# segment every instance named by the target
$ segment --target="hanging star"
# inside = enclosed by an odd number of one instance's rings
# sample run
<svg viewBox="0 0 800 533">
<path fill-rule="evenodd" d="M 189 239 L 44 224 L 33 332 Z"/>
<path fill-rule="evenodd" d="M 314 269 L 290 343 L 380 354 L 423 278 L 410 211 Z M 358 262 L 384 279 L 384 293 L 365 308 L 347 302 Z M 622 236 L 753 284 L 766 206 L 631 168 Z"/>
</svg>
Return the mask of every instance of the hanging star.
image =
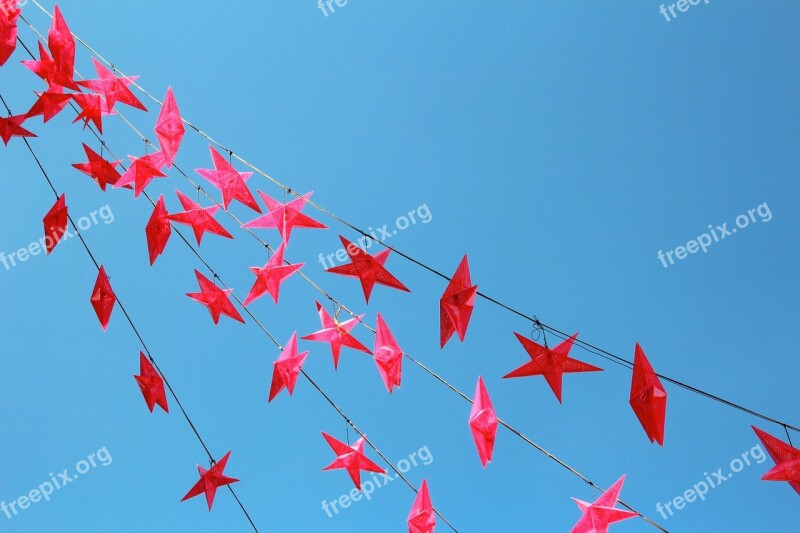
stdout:
<svg viewBox="0 0 800 533">
<path fill-rule="evenodd" d="M 463 258 L 440 300 L 440 347 L 444 347 L 454 333 L 458 333 L 459 339 L 463 342 L 465 337 L 475 302 L 478 286 L 473 286 L 471 281 L 467 256 Z"/>
<path fill-rule="evenodd" d="M 196 172 L 220 190 L 222 194 L 224 208 L 227 210 L 233 200 L 237 200 L 244 205 L 257 212 L 262 213 L 255 199 L 246 185 L 246 181 L 252 176 L 253 172 L 239 172 L 214 149 L 213 146 L 209 146 L 211 156 L 214 169 L 195 169 Z"/>
<path fill-rule="evenodd" d="M 322 435 L 337 455 L 337 458 L 328 466 L 323 469 L 325 471 L 337 469 L 343 469 L 347 470 L 357 489 L 361 491 L 361 481 L 360 470 L 385 474 L 386 471 L 366 457 L 363 451 L 366 438 L 362 436 L 354 445 L 350 446 L 323 432 Z"/>
<path fill-rule="evenodd" d="M 485 468 L 488 462 L 491 462 L 498 424 L 498 420 L 490 398 L 484 383 L 483 378 L 479 376 L 478 382 L 469 419 L 469 424 L 478 452 L 483 467 Z"/>
<path fill-rule="evenodd" d="M 215 464 L 208 470 L 198 465 L 198 470 L 201 478 L 184 497 L 181 501 L 185 501 L 201 494 L 205 494 L 210 513 L 216 493 L 218 487 L 226 486 L 238 482 L 239 480 L 224 475 L 224 470 L 231 454 L 230 450 L 220 461 Z"/>
<path fill-rule="evenodd" d="M 185 128 L 171 87 L 168 87 L 164 101 L 155 126 L 155 132 L 162 151 L 165 155 L 165 162 L 167 169 L 171 168 L 185 133 Z"/>
<path fill-rule="evenodd" d="M 296 332 L 294 332 L 289 341 L 277 360 L 273 363 L 274 367 L 270 392 L 268 402 L 271 402 L 283 389 L 287 389 L 290 396 L 293 394 L 297 379 L 309 352 L 303 352 L 298 355 Z"/>
<path fill-rule="evenodd" d="M 376 283 L 382 285 L 398 289 L 407 292 L 411 291 L 383 267 L 391 251 L 387 249 L 373 256 L 340 235 L 340 239 L 352 263 L 350 263 L 329 268 L 326 272 L 359 278 L 362 286 L 366 301 L 368 304 L 373 287 Z"/>
<path fill-rule="evenodd" d="M 285 243 L 282 243 L 263 268 L 251 267 L 250 270 L 255 274 L 257 278 L 247 297 L 244 302 L 245 307 L 262 296 L 266 293 L 270 294 L 276 304 L 278 303 L 280 287 L 285 280 L 304 266 L 304 263 L 288 265 L 284 263 L 284 257 Z"/>
<path fill-rule="evenodd" d="M 201 290 L 201 293 L 187 293 L 187 296 L 207 307 L 216 326 L 219 322 L 220 316 L 224 314 L 229 317 L 240 322 L 244 323 L 244 320 L 229 299 L 228 294 L 233 291 L 230 289 L 224 290 L 218 287 L 210 280 L 201 274 L 199 271 L 195 270 L 196 277 Z"/>
<path fill-rule="evenodd" d="M 112 311 L 116 302 L 116 298 L 111 286 L 105 270 L 101 265 L 99 271 L 90 301 L 94 309 L 104 331 L 108 330 L 107 329 Z"/>
<path fill-rule="evenodd" d="M 12 137 L 36 137 L 36 135 L 21 126 L 28 117 L 25 115 L 14 115 L 16 116 L 0 117 L 0 137 L 6 146 Z"/>
<path fill-rule="evenodd" d="M 140 388 L 150 412 L 153 412 L 155 405 L 159 405 L 165 412 L 169 412 L 164 384 L 163 380 L 152 364 L 147 358 L 143 352 L 140 352 L 140 374 L 134 376 Z"/>
<path fill-rule="evenodd" d="M 772 469 L 762 476 L 762 480 L 773 481 L 786 481 L 800 495 L 800 450 L 754 426 L 751 426 L 761 441 L 767 449 L 767 451 L 776 464 Z"/>
<path fill-rule="evenodd" d="M 380 313 L 377 313 L 376 333 L 374 351 L 374 359 L 382 379 L 388 391 L 392 393 L 394 387 L 399 387 L 401 383 L 402 362 L 404 353 L 398 344 L 389 328 Z"/>
<path fill-rule="evenodd" d="M 46 123 L 63 110 L 72 98 L 71 94 L 64 94 L 63 90 L 60 86 L 52 85 L 47 91 L 40 93 L 34 93 L 38 96 L 37 100 L 26 114 L 27 118 L 31 118 L 39 115 L 43 115 L 43 122 Z"/>
<path fill-rule="evenodd" d="M 56 68 L 51 82 L 56 84 L 77 91 L 81 91 L 74 79 L 75 41 L 71 32 L 64 19 L 58 6 L 55 6 L 52 25 L 48 35 L 48 46 L 52 55 Z"/>
<path fill-rule="evenodd" d="M 93 179 L 104 192 L 108 184 L 115 185 L 122 175 L 115 169 L 119 165 L 119 161 L 110 161 L 106 160 L 84 143 L 83 146 L 88 162 L 76 164 L 72 164 L 73 167 Z"/>
<path fill-rule="evenodd" d="M 667 401 L 667 394 L 664 388 L 639 344 L 637 343 L 635 349 L 635 355 L 630 396 L 630 404 L 651 442 L 656 441 L 662 446 L 664 441 L 665 420 Z"/>
<path fill-rule="evenodd" d="M 153 265 L 155 261 L 163 252 L 171 235 L 171 225 L 169 219 L 169 214 L 166 209 L 163 195 L 160 195 L 153 212 L 146 226 L 145 230 L 148 248 L 150 264 Z"/>
<path fill-rule="evenodd" d="M 99 95 L 91 94 L 73 94 L 72 97 L 75 102 L 82 109 L 73 121 L 73 123 L 83 120 L 84 129 L 90 121 L 95 125 L 99 133 L 103 133 L 102 123 L 103 107 L 103 102 Z"/>
<path fill-rule="evenodd" d="M 43 219 L 45 246 L 46 255 L 49 255 L 67 232 L 68 224 L 68 208 L 66 204 L 65 194 L 62 194 L 48 212 Z"/>
<path fill-rule="evenodd" d="M 128 156 L 131 162 L 130 166 L 121 177 L 114 185 L 115 189 L 134 183 L 134 197 L 137 198 L 141 193 L 150 183 L 155 178 L 164 178 L 167 176 L 160 171 L 164 164 L 164 157 L 162 152 L 156 152 L 140 157 Z"/>
<path fill-rule="evenodd" d="M 0 66 L 4 65 L 16 49 L 16 45 L 18 33 L 17 24 L 21 10 L 17 8 L 15 4 L 12 3 L 8 5 L 0 4 Z"/>
<path fill-rule="evenodd" d="M 207 232 L 227 238 L 233 239 L 233 236 L 218 222 L 214 218 L 215 213 L 219 210 L 219 206 L 214 206 L 203 208 L 179 191 L 175 190 L 185 211 L 169 215 L 170 220 L 183 224 L 191 226 L 194 232 L 198 245 L 200 245 L 203 235 Z"/>
<path fill-rule="evenodd" d="M 409 529 L 409 533 L 434 533 L 435 523 L 436 525 L 435 512 L 431 500 L 426 479 L 423 480 L 408 517 L 407 522 Z"/>
<path fill-rule="evenodd" d="M 323 329 L 301 338 L 307 340 L 330 343 L 334 364 L 334 368 L 337 369 L 342 346 L 347 347 L 369 354 L 371 354 L 368 348 L 359 342 L 350 332 L 363 315 L 357 317 L 341 323 L 333 319 L 321 305 L 319 302 L 315 302 Z"/>
<path fill-rule="evenodd" d="M 38 45 L 40 60 L 27 60 L 20 62 L 26 67 L 39 77 L 45 81 L 51 88 L 59 85 L 54 85 L 54 80 L 57 69 L 56 63 L 47 52 L 45 46 L 39 41 Z"/>
<path fill-rule="evenodd" d="M 259 190 L 259 194 L 270 212 L 242 226 L 246 228 L 276 228 L 287 245 L 293 228 L 328 229 L 325 225 L 301 213 L 301 211 L 313 193 L 310 192 L 285 204 L 278 202 Z"/>
<path fill-rule="evenodd" d="M 571 533 L 607 533 L 610 524 L 626 520 L 639 515 L 637 513 L 621 509 L 616 508 L 616 504 L 625 478 L 624 474 L 616 483 L 591 504 L 575 498 L 573 499 L 584 514 L 571 531 Z"/>
<path fill-rule="evenodd" d="M 538 375 L 544 376 L 560 403 L 562 402 L 562 379 L 564 373 L 602 371 L 602 369 L 586 363 L 570 358 L 568 354 L 578 334 L 574 335 L 561 343 L 552 350 L 533 341 L 515 332 L 516 336 L 531 358 L 529 362 L 504 376 L 503 379 Z"/>
<path fill-rule="evenodd" d="M 103 94 L 109 114 L 117 103 L 121 103 L 144 111 L 148 111 L 145 107 L 134 95 L 128 87 L 136 77 L 130 78 L 118 78 L 108 69 L 93 56 L 92 60 L 99 79 L 78 81 L 78 85 L 89 89 L 99 94 Z"/>
</svg>

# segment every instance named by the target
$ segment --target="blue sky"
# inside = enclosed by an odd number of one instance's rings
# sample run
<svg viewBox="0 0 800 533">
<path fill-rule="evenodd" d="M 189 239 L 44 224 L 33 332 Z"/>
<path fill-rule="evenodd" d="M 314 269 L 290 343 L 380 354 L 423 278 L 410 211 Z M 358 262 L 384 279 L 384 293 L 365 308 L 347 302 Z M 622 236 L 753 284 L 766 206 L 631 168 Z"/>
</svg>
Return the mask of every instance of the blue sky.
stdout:
<svg viewBox="0 0 800 533">
<path fill-rule="evenodd" d="M 311 0 L 287 2 L 83 2 L 60 2 L 71 29 L 159 98 L 172 85 L 183 115 L 271 175 L 362 227 L 395 226 L 398 217 L 426 205 L 431 217 L 394 235 L 389 243 L 449 274 L 468 253 L 474 282 L 489 295 L 629 359 L 638 340 L 659 372 L 798 425 L 797 280 L 799 61 L 796 2 L 703 2 L 667 23 L 656 2 L 349 2 L 326 17 Z M 245 531 L 249 527 L 227 491 L 220 491 L 210 515 L 201 499 L 178 503 L 195 481 L 206 456 L 172 401 L 172 414 L 148 413 L 135 382 L 140 345 L 117 308 L 104 334 L 88 301 L 97 274 L 77 239 L 70 239 L 48 257 L 36 256 L 0 273 L 2 349 L 0 387 L 3 417 L 0 500 L 10 502 L 103 448 L 112 459 L 11 519 L 0 516 L 5 531 Z M 358 236 L 310 208 L 330 231 L 295 231 L 287 258 L 372 324 L 380 310 L 403 348 L 470 396 L 482 374 L 500 416 L 603 487 L 628 474 L 621 498 L 671 531 L 796 531 L 798 495 L 786 484 L 759 481 L 773 462 L 754 463 L 664 521 L 655 510 L 758 444 L 751 423 L 785 439 L 781 428 L 669 385 L 666 447 L 651 446 L 628 405 L 630 372 L 576 348 L 571 356 L 605 368 L 603 373 L 564 376 L 564 403 L 560 406 L 542 378 L 499 379 L 528 359 L 512 333 L 530 334 L 531 324 L 479 299 L 466 340 L 438 348 L 438 300 L 445 282 L 394 254 L 386 265 L 412 292 L 377 287 L 367 307 L 357 281 L 324 273 L 317 257 L 340 248 L 338 235 Z M 126 191 L 103 192 L 69 164 L 84 161 L 81 143 L 98 144 L 66 111 L 44 127 L 37 118 L 26 124 L 40 136 L 31 143 L 77 218 L 108 205 L 114 222 L 94 225 L 84 236 L 215 456 L 233 451 L 226 473 L 242 480 L 234 486 L 261 531 L 403 531 L 414 494 L 398 480 L 329 518 L 321 506 L 353 488 L 345 472 L 321 472 L 334 457 L 319 432 L 346 439 L 345 423 L 307 382 L 300 380 L 294 394 L 266 403 L 276 349 L 256 326 L 225 320 L 215 329 L 206 310 L 183 295 L 196 290 L 197 258 L 174 236 L 154 268 L 148 265 L 144 228 L 152 208 Z M 501 427 L 492 464 L 482 470 L 467 424 L 470 405 L 406 361 L 402 387 L 389 396 L 370 357 L 346 350 L 335 373 L 327 345 L 300 342 L 310 353 L 305 369 L 394 463 L 426 448 L 433 459 L 407 473 L 415 486 L 427 477 L 435 506 L 461 531 L 568 531 L 581 515 L 570 496 L 592 501 L 599 494 Z M 55 200 L 22 142 L 15 138 L 0 156 L 0 251 L 8 254 L 41 238 L 41 218 Z M 314 289 L 297 276 L 284 283 L 279 307 L 264 297 L 250 308 L 280 342 L 318 330 Z M 266 257 L 258 243 L 220 214 L 236 241 L 207 236 L 199 251 L 243 298 Z M 669 251 L 766 202 L 771 215 L 665 269 L 657 254 Z M 0 71 L 0 92 L 17 114 L 28 109 L 43 83 L 20 65 L 20 49 Z M 116 156 L 143 155 L 143 142 L 120 119 L 106 119 L 105 140 Z M 176 163 L 186 170 L 210 166 L 207 141 L 189 131 Z M 193 194 L 182 176 L 173 172 L 147 189 L 176 211 L 175 188 Z M 151 132 L 158 109 L 143 98 L 151 113 L 122 110 L 142 131 Z M 30 4 L 24 15 L 44 33 L 50 21 Z M 248 184 L 281 199 L 280 189 L 257 175 Z M 614 525 L 613 532 L 653 530 L 637 519 Z M 79 45 L 77 69 L 91 75 L 90 54 Z M 259 231 L 268 243 L 279 245 L 276 231 Z M 23 26 L 19 36 L 32 47 L 35 36 Z M 374 338 L 364 329 L 357 336 L 370 347 Z M 231 211 L 246 220 L 252 214 L 237 205 Z"/>
</svg>

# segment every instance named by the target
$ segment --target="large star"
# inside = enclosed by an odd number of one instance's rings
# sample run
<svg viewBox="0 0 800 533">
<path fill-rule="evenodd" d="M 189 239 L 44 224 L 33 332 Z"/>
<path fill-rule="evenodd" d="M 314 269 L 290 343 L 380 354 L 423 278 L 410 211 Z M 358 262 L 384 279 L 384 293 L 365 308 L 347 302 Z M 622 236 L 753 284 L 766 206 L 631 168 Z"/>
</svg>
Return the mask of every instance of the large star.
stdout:
<svg viewBox="0 0 800 533">
<path fill-rule="evenodd" d="M 32 72 L 45 81 L 51 86 L 54 84 L 54 79 L 57 69 L 56 63 L 48 53 L 44 45 L 40 42 L 38 42 L 40 60 L 28 60 L 22 61 L 22 64 L 32 71 Z"/>
<path fill-rule="evenodd" d="M 303 208 L 313 192 L 308 193 L 285 204 L 278 202 L 259 190 L 259 194 L 270 212 L 242 226 L 248 228 L 276 228 L 287 245 L 293 228 L 328 229 L 325 225 L 301 213 Z"/>
<path fill-rule="evenodd" d="M 328 466 L 322 470 L 344 469 L 347 470 L 357 489 L 361 491 L 361 480 L 360 471 L 365 471 L 386 474 L 385 470 L 366 457 L 363 451 L 365 440 L 362 436 L 354 445 L 350 446 L 323 432 L 322 435 L 337 455 L 337 458 Z"/>
<path fill-rule="evenodd" d="M 55 5 L 52 24 L 48 34 L 48 46 L 51 52 L 56 68 L 51 82 L 64 87 L 74 90 L 79 91 L 80 89 L 74 81 L 75 41 L 70 30 L 65 21 L 58 6 Z"/>
<path fill-rule="evenodd" d="M 222 156 L 211 146 L 209 146 L 211 156 L 214 169 L 195 169 L 195 171 L 220 190 L 222 194 L 224 208 L 227 210 L 233 200 L 237 200 L 244 205 L 257 212 L 262 213 L 255 199 L 246 185 L 246 181 L 252 176 L 253 172 L 239 172 Z"/>
<path fill-rule="evenodd" d="M 586 363 L 570 358 L 568 354 L 578 334 L 574 335 L 561 343 L 552 350 L 533 341 L 515 332 L 516 336 L 529 355 L 532 360 L 503 377 L 504 379 L 537 375 L 543 375 L 561 404 L 562 400 L 562 381 L 564 373 L 602 371 L 602 369 Z"/>
<path fill-rule="evenodd" d="M 435 512 L 431 500 L 426 479 L 423 480 L 418 493 L 408 517 L 407 522 L 409 529 L 409 533 L 434 533 L 435 523 L 436 525 Z"/>
<path fill-rule="evenodd" d="M 25 115 L 14 115 L 16 116 L 0 117 L 0 137 L 6 146 L 12 137 L 36 137 L 36 135 L 21 126 L 28 117 Z"/>
<path fill-rule="evenodd" d="M 104 331 L 107 330 L 108 325 L 112 311 L 116 302 L 116 298 L 105 270 L 102 265 L 99 270 L 95 285 L 90 300 L 102 327 Z"/>
<path fill-rule="evenodd" d="M 128 156 L 131 162 L 129 167 L 118 181 L 114 185 L 115 189 L 125 186 L 129 186 L 132 182 L 134 185 L 134 198 L 138 197 L 150 183 L 155 178 L 166 178 L 166 176 L 161 170 L 164 165 L 164 158 L 163 153 L 159 151 L 140 157 Z"/>
<path fill-rule="evenodd" d="M 301 338 L 307 340 L 330 343 L 334 364 L 334 368 L 337 369 L 342 346 L 347 347 L 369 354 L 371 354 L 370 350 L 349 333 L 363 316 L 361 315 L 344 322 L 340 323 L 333 319 L 321 305 L 319 302 L 315 302 L 323 329 L 308 335 Z"/>
<path fill-rule="evenodd" d="M 483 379 L 479 376 L 469 420 L 469 424 L 478 453 L 484 469 L 489 461 L 491 463 L 498 424 L 498 420 Z"/>
<path fill-rule="evenodd" d="M 216 326 L 219 322 L 220 316 L 225 315 L 233 319 L 243 323 L 245 322 L 230 300 L 228 295 L 231 291 L 231 289 L 224 290 L 218 287 L 210 280 L 201 274 L 198 270 L 194 270 L 201 292 L 197 293 L 187 293 L 187 296 L 207 307 Z"/>
<path fill-rule="evenodd" d="M 444 347 L 454 333 L 458 333 L 459 339 L 463 342 L 465 337 L 475 302 L 478 286 L 472 286 L 467 256 L 465 254 L 449 284 L 440 299 L 440 347 Z"/>
<path fill-rule="evenodd" d="M 766 448 L 771 458 L 775 461 L 776 465 L 763 476 L 761 480 L 776 481 L 786 481 L 800 495 L 800 450 L 752 425 L 752 427 L 757 435 Z"/>
<path fill-rule="evenodd" d="M 262 296 L 266 293 L 270 294 L 276 304 L 278 303 L 280 287 L 285 280 L 305 265 L 303 263 L 290 265 L 284 264 L 284 257 L 285 243 L 282 243 L 268 261 L 265 266 L 261 268 L 255 267 L 250 268 L 257 278 L 243 304 L 248 305 Z"/>
<path fill-rule="evenodd" d="M 625 479 L 624 474 L 613 486 L 606 491 L 596 500 L 591 504 L 587 502 L 573 498 L 573 499 L 584 514 L 571 531 L 571 533 L 607 533 L 610 524 L 626 520 L 639 515 L 637 513 L 621 509 L 615 507 L 620 492 Z"/>
<path fill-rule="evenodd" d="M 119 161 L 110 161 L 106 160 L 84 143 L 83 146 L 88 162 L 76 164 L 72 164 L 72 166 L 93 179 L 104 192 L 108 184 L 115 185 L 122 175 L 115 169 L 119 165 Z"/>
<path fill-rule="evenodd" d="M 35 93 L 38 97 L 36 101 L 25 115 L 29 118 L 42 115 L 44 123 L 48 122 L 64 109 L 68 103 L 72 99 L 72 95 L 63 93 L 63 88 L 57 85 L 51 85 L 47 91 L 40 93 Z"/>
<path fill-rule="evenodd" d="M 65 195 L 63 193 L 43 218 L 45 245 L 46 255 L 49 255 L 60 241 L 67 231 L 69 218 Z"/>
<path fill-rule="evenodd" d="M 309 352 L 298 353 L 296 332 L 295 331 L 289 341 L 277 360 L 273 364 L 274 366 L 270 392 L 268 402 L 270 402 L 284 389 L 288 390 L 289 395 L 293 394 L 297 379 Z"/>
<path fill-rule="evenodd" d="M 167 93 L 165 98 L 154 129 L 160 146 L 162 151 L 165 155 L 165 162 L 167 169 L 171 168 L 185 133 L 185 128 L 171 87 L 168 87 Z"/>
<path fill-rule="evenodd" d="M 656 441 L 663 446 L 664 438 L 666 409 L 667 403 L 667 394 L 640 345 L 636 344 L 630 396 L 630 404 L 651 442 Z"/>
<path fill-rule="evenodd" d="M 163 379 L 158 373 L 152 364 L 147 358 L 143 352 L 140 352 L 140 374 L 134 376 L 140 388 L 150 412 L 153 412 L 155 405 L 159 405 L 165 412 L 169 412 Z"/>
<path fill-rule="evenodd" d="M 227 486 L 240 480 L 225 476 L 224 471 L 232 451 L 229 451 L 220 461 L 215 464 L 208 470 L 198 465 L 198 471 L 200 475 L 200 479 L 184 497 L 181 501 L 185 501 L 201 494 L 205 494 L 209 510 L 211 510 L 216 493 L 218 487 Z"/>
<path fill-rule="evenodd" d="M 394 387 L 399 387 L 401 384 L 402 362 L 404 353 L 398 344 L 388 326 L 380 313 L 377 313 L 376 333 L 374 349 L 374 359 L 382 379 L 388 391 L 392 393 Z"/>
<path fill-rule="evenodd" d="M 411 291 L 383 267 L 391 251 L 387 249 L 373 256 L 340 235 L 340 239 L 352 263 L 331 267 L 326 272 L 359 278 L 362 286 L 366 301 L 368 304 L 374 284 L 378 284 L 398 289 L 407 292 Z"/>
<path fill-rule="evenodd" d="M 128 87 L 135 78 L 118 78 L 108 69 L 103 64 L 93 57 L 92 60 L 99 79 L 78 81 L 78 85 L 85 87 L 95 92 L 103 95 L 106 103 L 106 109 L 110 113 L 118 102 L 144 111 L 148 111 L 145 107 L 135 96 Z"/>
<path fill-rule="evenodd" d="M 103 102 L 100 96 L 95 94 L 75 94 L 71 96 L 81 109 L 80 113 L 76 117 L 73 121 L 73 123 L 83 120 L 84 128 L 91 122 L 95 125 L 99 133 L 103 133 L 102 119 L 103 111 Z"/>
<path fill-rule="evenodd" d="M 171 235 L 171 224 L 169 218 L 169 214 L 166 209 L 163 195 L 160 195 L 153 212 L 146 226 L 145 230 L 150 262 L 152 266 L 159 255 L 162 254 Z"/>
<path fill-rule="evenodd" d="M 191 226 L 194 232 L 198 245 L 200 245 L 203 235 L 207 232 L 228 238 L 233 239 L 232 235 L 218 222 L 214 218 L 215 213 L 219 210 L 219 206 L 214 206 L 203 208 L 198 204 L 180 192 L 176 191 L 180 201 L 185 211 L 169 215 L 170 220 L 183 224 Z"/>
</svg>

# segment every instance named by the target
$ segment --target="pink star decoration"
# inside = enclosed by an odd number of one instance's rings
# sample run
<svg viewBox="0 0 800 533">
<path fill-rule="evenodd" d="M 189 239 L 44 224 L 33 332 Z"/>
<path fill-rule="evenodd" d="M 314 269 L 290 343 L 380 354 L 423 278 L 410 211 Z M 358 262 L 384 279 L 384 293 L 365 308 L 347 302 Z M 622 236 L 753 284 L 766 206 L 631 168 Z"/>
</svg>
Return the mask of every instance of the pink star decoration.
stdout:
<svg viewBox="0 0 800 533">
<path fill-rule="evenodd" d="M 227 210 L 233 200 L 237 200 L 244 205 L 257 212 L 262 213 L 255 199 L 246 185 L 246 181 L 252 176 L 253 172 L 239 172 L 221 155 L 211 146 L 209 146 L 211 156 L 214 169 L 196 169 L 195 171 L 204 178 L 221 191 L 223 200 L 223 206 Z"/>
<path fill-rule="evenodd" d="M 140 374 L 134 376 L 140 388 L 150 412 L 153 412 L 155 405 L 159 405 L 165 412 L 169 412 L 164 384 L 163 380 L 154 367 L 142 351 L 140 353 Z"/>
<path fill-rule="evenodd" d="M 427 482 L 424 478 L 407 520 L 409 529 L 409 533 L 434 533 L 434 529 L 436 524 L 435 513 L 431 500 L 428 488 Z"/>
<path fill-rule="evenodd" d="M 288 390 L 289 395 L 293 394 L 297 379 L 309 352 L 303 352 L 298 355 L 296 332 L 292 334 L 289 341 L 277 360 L 273 363 L 274 367 L 271 387 L 268 402 L 270 402 L 284 389 Z"/>
<path fill-rule="evenodd" d="M 375 284 L 387 286 L 407 292 L 411 291 L 383 267 L 391 251 L 387 249 L 373 256 L 363 250 L 340 235 L 340 239 L 352 263 L 332 267 L 326 272 L 359 278 L 367 303 L 369 303 L 370 295 Z"/>
<path fill-rule="evenodd" d="M 105 332 L 107 329 L 112 311 L 116 302 L 116 298 L 105 270 L 102 265 L 99 270 L 95 285 L 90 300 L 102 327 Z"/>
<path fill-rule="evenodd" d="M 337 369 L 342 346 L 347 347 L 369 354 L 371 354 L 370 350 L 349 333 L 363 316 L 361 315 L 344 322 L 340 323 L 332 318 L 322 306 L 319 302 L 315 302 L 323 329 L 308 335 L 301 338 L 307 340 L 330 343 L 334 364 L 334 368 Z"/>
<path fill-rule="evenodd" d="M 491 462 L 496 435 L 498 425 L 498 421 L 491 400 L 489 396 L 482 377 L 479 376 L 469 420 L 469 424 L 478 452 L 483 467 L 485 468 L 488 462 Z"/>
<path fill-rule="evenodd" d="M 475 302 L 478 286 L 473 286 L 471 281 L 467 256 L 463 258 L 440 300 L 440 347 L 444 347 L 454 333 L 458 333 L 459 339 L 463 342 L 465 337 Z"/>
<path fill-rule="evenodd" d="M 401 383 L 402 363 L 404 353 L 398 344 L 389 328 L 380 313 L 377 314 L 376 333 L 374 351 L 374 359 L 382 379 L 388 391 L 392 394 L 394 387 L 399 387 Z"/>
<path fill-rule="evenodd" d="M 209 511 L 211 510 L 216 493 L 218 487 L 226 486 L 238 482 L 239 480 L 224 475 L 224 470 L 231 454 L 230 450 L 220 461 L 215 464 L 208 470 L 198 465 L 198 471 L 200 475 L 200 479 L 184 497 L 181 501 L 185 501 L 201 494 L 205 494 Z"/>
<path fill-rule="evenodd" d="M 615 507 L 625 479 L 624 474 L 613 486 L 606 491 L 596 500 L 592 504 L 573 498 L 573 499 L 584 514 L 571 531 L 571 533 L 607 533 L 610 524 L 626 520 L 638 516 L 637 513 L 621 509 Z"/>
<path fill-rule="evenodd" d="M 356 487 L 360 492 L 361 488 L 361 477 L 360 473 L 362 470 L 372 472 L 385 474 L 386 471 L 366 457 L 364 453 L 364 448 L 365 438 L 361 437 L 354 445 L 350 446 L 323 432 L 322 435 L 336 454 L 337 458 L 328 466 L 322 470 L 344 469 L 348 472 Z"/>
<path fill-rule="evenodd" d="M 776 465 L 763 476 L 761 480 L 774 481 L 786 481 L 800 495 L 800 450 L 754 426 L 752 426 L 757 435 L 766 448 L 771 458 L 775 461 Z"/>
<path fill-rule="evenodd" d="M 278 202 L 262 192 L 258 191 L 270 212 L 242 226 L 248 228 L 277 228 L 284 241 L 288 244 L 292 230 L 296 227 L 300 228 L 327 229 L 325 225 L 301 213 L 301 211 L 313 193 L 310 192 L 285 204 Z"/>
<path fill-rule="evenodd" d="M 228 294 L 233 291 L 230 289 L 224 290 L 218 287 L 210 280 L 198 271 L 194 270 L 201 292 L 197 293 L 187 293 L 188 297 L 206 306 L 211 315 L 215 325 L 219 324 L 220 315 L 225 315 L 233 319 L 243 323 L 245 322 L 230 300 Z"/>
<path fill-rule="evenodd" d="M 280 287 L 285 280 L 305 265 L 303 263 L 288 265 L 284 263 L 284 257 L 285 243 L 282 243 L 263 268 L 251 267 L 251 271 L 255 274 L 257 278 L 247 297 L 244 302 L 245 307 L 262 296 L 266 293 L 270 294 L 276 304 L 278 303 Z"/>
</svg>

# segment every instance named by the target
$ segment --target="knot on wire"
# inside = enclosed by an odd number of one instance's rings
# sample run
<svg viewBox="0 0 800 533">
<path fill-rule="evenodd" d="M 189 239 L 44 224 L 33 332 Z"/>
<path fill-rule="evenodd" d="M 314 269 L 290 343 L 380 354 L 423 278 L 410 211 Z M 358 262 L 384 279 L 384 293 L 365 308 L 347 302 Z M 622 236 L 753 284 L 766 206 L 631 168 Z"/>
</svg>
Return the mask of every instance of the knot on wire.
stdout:
<svg viewBox="0 0 800 533">
<path fill-rule="evenodd" d="M 546 335 L 546 329 L 544 325 L 538 318 L 536 315 L 533 315 L 532 330 L 530 336 L 533 341 L 538 341 L 540 337 L 543 339 L 544 346 L 547 348 L 548 347 Z"/>
</svg>

